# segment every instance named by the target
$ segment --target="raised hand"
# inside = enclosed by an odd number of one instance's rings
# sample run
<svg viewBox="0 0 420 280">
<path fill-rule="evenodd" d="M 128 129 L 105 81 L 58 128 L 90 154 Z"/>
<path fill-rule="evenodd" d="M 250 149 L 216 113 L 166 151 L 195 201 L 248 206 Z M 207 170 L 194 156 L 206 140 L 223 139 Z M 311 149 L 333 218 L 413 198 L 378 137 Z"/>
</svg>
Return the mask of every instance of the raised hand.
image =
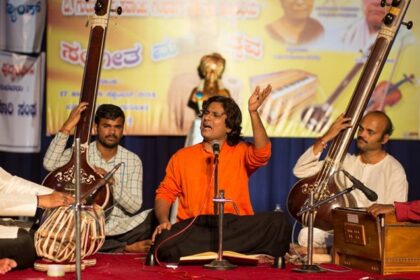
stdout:
<svg viewBox="0 0 420 280">
<path fill-rule="evenodd" d="M 343 130 L 351 127 L 352 125 L 350 124 L 351 120 L 351 118 L 349 117 L 344 117 L 344 114 L 341 114 L 334 122 L 328 130 L 324 135 L 323 137 L 322 137 L 325 142 L 327 142 L 333 139 Z"/>
<path fill-rule="evenodd" d="M 68 118 L 63 125 L 60 131 L 66 133 L 66 134 L 70 134 L 79 121 L 81 116 L 81 113 L 87 109 L 88 105 L 88 103 L 86 102 L 82 102 L 72 110 Z"/>
<path fill-rule="evenodd" d="M 267 97 L 271 92 L 272 88 L 270 84 L 269 84 L 261 91 L 259 86 L 256 87 L 253 93 L 250 97 L 248 103 L 248 108 L 249 112 L 256 112 L 261 105 Z"/>
</svg>

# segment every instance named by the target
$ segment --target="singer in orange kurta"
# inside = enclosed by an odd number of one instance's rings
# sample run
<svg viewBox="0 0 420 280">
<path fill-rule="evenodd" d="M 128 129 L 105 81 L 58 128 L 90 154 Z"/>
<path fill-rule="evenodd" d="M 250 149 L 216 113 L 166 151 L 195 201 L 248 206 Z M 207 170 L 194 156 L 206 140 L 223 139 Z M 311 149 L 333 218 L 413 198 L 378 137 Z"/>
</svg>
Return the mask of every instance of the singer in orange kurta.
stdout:
<svg viewBox="0 0 420 280">
<path fill-rule="evenodd" d="M 154 243 L 148 256 L 155 256 L 162 261 L 177 262 L 183 256 L 209 251 L 218 251 L 218 225 L 219 215 L 214 214 L 217 210 L 212 200 L 215 196 L 215 173 L 217 174 L 218 190 L 224 190 L 224 198 L 232 201 L 224 203 L 223 234 L 223 248 L 245 254 L 266 254 L 278 257 L 284 255 L 288 251 L 290 239 L 290 226 L 284 214 L 280 212 L 253 213 L 248 186 L 249 177 L 258 168 L 268 163 L 271 155 L 271 144 L 260 118 L 258 109 L 271 91 L 271 85 L 263 90 L 256 88 L 248 102 L 248 108 L 253 134 L 253 143 L 244 141 L 241 136 L 242 115 L 239 106 L 230 97 L 218 96 L 211 97 L 203 103 L 200 128 L 203 142 L 180 150 L 171 159 L 166 170 L 166 175 L 156 192 L 154 212 L 159 223 L 152 237 Z M 177 215 L 178 222 L 172 225 L 169 219 L 170 206 L 179 197 L 179 203 Z M 218 172 L 215 172 L 215 161 L 218 157 Z"/>
<path fill-rule="evenodd" d="M 179 202 L 177 218 L 178 222 L 198 215 L 209 214 L 213 214 L 214 180 L 214 154 L 205 150 L 202 142 L 195 145 L 185 148 L 177 152 L 171 159 L 166 169 L 166 175 L 156 192 L 156 198 L 161 198 L 173 203 L 178 196 Z M 229 213 L 243 215 L 250 215 L 254 214 L 251 203 L 249 193 L 248 183 L 250 175 L 259 167 L 267 164 L 271 155 L 271 144 L 269 141 L 263 148 L 257 148 L 251 144 L 243 141 L 234 146 L 229 146 L 225 141 L 220 150 L 218 169 L 218 190 L 224 190 L 224 197 L 233 201 L 237 207 L 240 213 L 236 213 L 233 203 L 226 203 L 224 212 Z"/>
</svg>

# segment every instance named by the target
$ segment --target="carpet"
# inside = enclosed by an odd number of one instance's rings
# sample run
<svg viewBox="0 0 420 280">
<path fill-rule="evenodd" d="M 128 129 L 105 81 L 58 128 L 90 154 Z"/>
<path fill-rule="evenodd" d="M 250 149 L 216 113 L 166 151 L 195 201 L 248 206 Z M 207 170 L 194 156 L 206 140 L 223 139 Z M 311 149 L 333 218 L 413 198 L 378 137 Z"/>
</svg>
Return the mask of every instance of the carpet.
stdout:
<svg viewBox="0 0 420 280">
<path fill-rule="evenodd" d="M 206 269 L 201 266 L 181 266 L 175 269 L 164 268 L 157 266 L 148 266 L 144 265 L 145 259 L 145 254 L 96 254 L 97 264 L 82 271 L 81 279 L 104 280 L 123 280 L 146 279 L 156 280 L 167 279 L 227 279 L 231 280 L 248 279 L 257 280 L 280 279 L 289 279 L 293 280 L 304 279 L 335 280 L 340 279 L 347 280 L 375 280 L 386 279 L 391 280 L 416 279 L 420 279 L 420 273 L 408 273 L 383 276 L 358 270 L 350 270 L 331 264 L 322 266 L 328 269 L 340 270 L 343 272 L 336 272 L 328 271 L 320 273 L 298 273 L 291 271 L 295 266 L 291 264 L 287 264 L 285 269 L 277 269 L 266 265 L 250 266 L 242 266 L 232 270 L 224 271 L 219 271 Z M 16 270 L 0 276 L 1 280 L 11 279 L 28 280 L 63 279 L 76 279 L 76 273 L 66 273 L 64 277 L 48 277 L 45 272 L 39 272 L 32 269 L 26 269 L 24 270 Z"/>
</svg>

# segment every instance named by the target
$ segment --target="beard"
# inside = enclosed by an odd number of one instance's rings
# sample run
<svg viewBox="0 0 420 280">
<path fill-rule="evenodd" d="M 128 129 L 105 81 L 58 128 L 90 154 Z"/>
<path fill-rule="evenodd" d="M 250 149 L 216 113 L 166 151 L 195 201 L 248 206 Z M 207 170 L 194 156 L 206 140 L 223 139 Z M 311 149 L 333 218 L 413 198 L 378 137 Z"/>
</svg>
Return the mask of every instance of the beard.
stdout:
<svg viewBox="0 0 420 280">
<path fill-rule="evenodd" d="M 114 137 L 113 135 L 114 138 L 118 140 L 118 141 L 117 141 L 110 143 L 106 141 L 106 137 L 104 137 L 98 136 L 97 141 L 103 146 L 107 148 L 111 148 L 110 149 L 117 147 L 119 145 L 119 141 L 115 135 Z M 108 137 L 110 137 L 109 135 Z"/>
</svg>

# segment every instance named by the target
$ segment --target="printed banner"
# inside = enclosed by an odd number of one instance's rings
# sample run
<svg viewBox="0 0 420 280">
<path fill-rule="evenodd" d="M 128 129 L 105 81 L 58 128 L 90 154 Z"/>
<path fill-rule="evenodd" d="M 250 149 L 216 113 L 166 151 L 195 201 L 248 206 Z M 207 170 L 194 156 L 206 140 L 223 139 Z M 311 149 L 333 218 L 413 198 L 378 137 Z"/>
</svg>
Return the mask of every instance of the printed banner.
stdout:
<svg viewBox="0 0 420 280">
<path fill-rule="evenodd" d="M 6 23 L 5 24 L 6 12 L 6 7 L 5 3 L 1 2 L 0 3 L 0 50 L 5 50 L 6 44 L 6 31 L 5 27 Z"/>
<path fill-rule="evenodd" d="M 113 15 L 109 24 L 97 103 L 112 103 L 121 106 L 127 116 L 125 133 L 129 135 L 186 135 L 196 114 L 186 105 L 192 90 L 201 83 L 196 69 L 203 55 L 218 52 L 226 59 L 226 68 L 221 81 L 244 112 L 243 135 L 252 135 L 246 102 L 256 85 L 272 84 L 273 92 L 261 109 L 261 115 L 270 137 L 314 137 L 323 133 L 337 116 L 345 111 L 387 9 L 379 6 L 380 0 L 345 0 L 341 1 L 315 0 L 295 1 L 285 0 L 121 0 L 112 2 L 114 8 L 121 5 L 123 12 L 121 16 Z M 78 105 L 90 28 L 85 26 L 93 12 L 94 1 L 74 0 L 48 1 L 47 54 L 47 134 L 56 134 L 74 106 Z M 384 110 L 393 120 L 395 127 L 393 138 L 420 139 L 420 67 L 420 28 L 408 29 L 402 25 L 367 110 Z M 414 20 L 420 11 L 420 1 L 412 1 L 405 20 Z M 310 119 L 316 114 L 317 121 Z"/>
<path fill-rule="evenodd" d="M 45 26 L 47 6 L 47 0 L 2 0 L 0 3 L 0 49 L 12 52 L 27 53 L 38 53 L 41 51 L 41 47 Z"/>
<path fill-rule="evenodd" d="M 36 58 L 23 55 L 18 55 L 6 52 L 0 52 L 0 115 L 1 119 L 0 126 L 0 151 L 30 153 L 40 152 L 41 144 L 41 126 L 44 83 L 45 56 L 43 52 Z"/>
</svg>

